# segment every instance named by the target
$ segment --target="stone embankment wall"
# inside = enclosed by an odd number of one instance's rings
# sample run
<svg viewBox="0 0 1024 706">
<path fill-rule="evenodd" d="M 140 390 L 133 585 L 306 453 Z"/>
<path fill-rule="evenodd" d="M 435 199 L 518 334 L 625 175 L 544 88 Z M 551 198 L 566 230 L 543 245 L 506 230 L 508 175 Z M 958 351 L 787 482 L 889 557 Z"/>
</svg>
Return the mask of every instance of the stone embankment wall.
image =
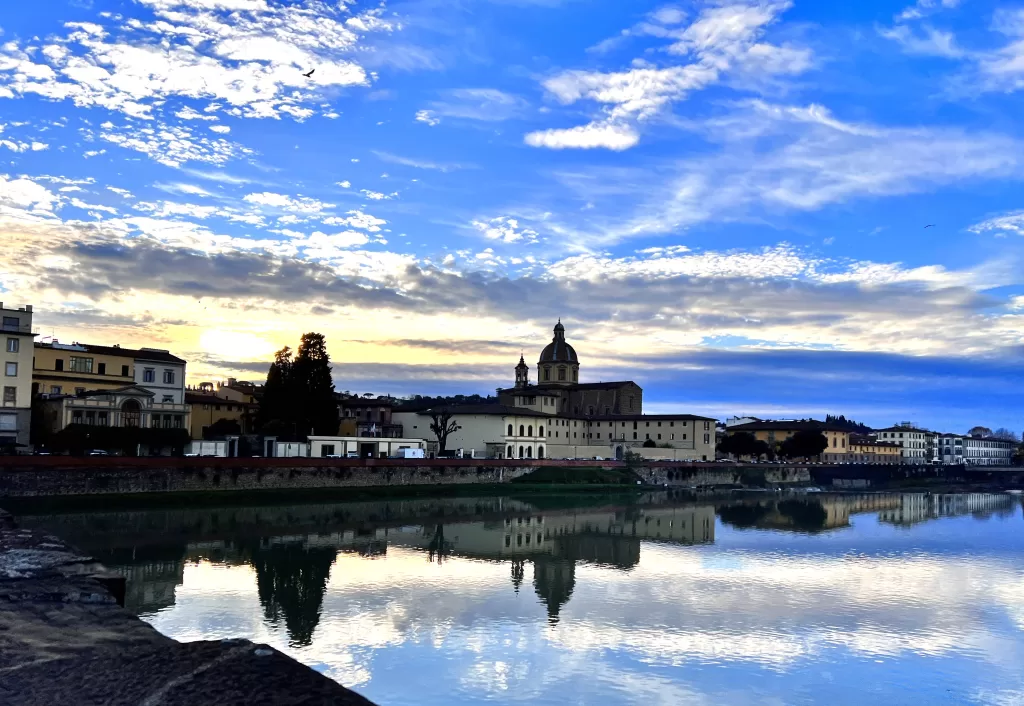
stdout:
<svg viewBox="0 0 1024 706">
<path fill-rule="evenodd" d="M 328 462 L 305 459 L 258 459 L 148 458 L 144 459 L 51 457 L 43 459 L 32 458 L 20 461 L 11 456 L 9 461 L 0 458 L 0 497 L 24 497 L 189 492 L 319 489 L 504 483 L 533 470 L 536 464 L 498 464 L 469 461 L 398 461 Z"/>
<path fill-rule="evenodd" d="M 495 485 L 507 483 L 543 466 L 622 468 L 621 462 L 602 462 L 454 460 L 401 460 L 190 458 L 0 457 L 0 497 L 40 497 L 154 493 L 362 488 L 462 485 Z M 676 487 L 717 486 L 773 483 L 799 483 L 811 480 L 806 468 L 744 468 L 711 464 L 655 463 L 633 468 L 647 484 Z"/>
</svg>

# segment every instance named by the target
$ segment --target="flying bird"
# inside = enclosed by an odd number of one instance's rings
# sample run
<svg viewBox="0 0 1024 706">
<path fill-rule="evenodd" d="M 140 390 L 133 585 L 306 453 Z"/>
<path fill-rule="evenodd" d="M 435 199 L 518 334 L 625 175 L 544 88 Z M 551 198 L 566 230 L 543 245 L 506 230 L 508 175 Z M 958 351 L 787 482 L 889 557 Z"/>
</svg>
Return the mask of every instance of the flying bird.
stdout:
<svg viewBox="0 0 1024 706">
<path fill-rule="evenodd" d="M 311 69 L 308 73 L 304 73 L 303 76 L 310 79 L 315 70 L 315 68 L 313 69 Z"/>
<path fill-rule="evenodd" d="M 925 229 L 933 227 L 935 227 L 935 224 L 930 224 L 928 225 L 927 225 L 923 228 Z"/>
</svg>

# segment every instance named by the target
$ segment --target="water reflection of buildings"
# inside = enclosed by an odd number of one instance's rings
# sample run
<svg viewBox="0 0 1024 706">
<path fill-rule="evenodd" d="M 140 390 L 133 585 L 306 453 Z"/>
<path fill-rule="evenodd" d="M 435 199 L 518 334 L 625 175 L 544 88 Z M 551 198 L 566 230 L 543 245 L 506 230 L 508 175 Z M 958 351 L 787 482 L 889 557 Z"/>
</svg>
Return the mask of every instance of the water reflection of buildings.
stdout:
<svg viewBox="0 0 1024 706">
<path fill-rule="evenodd" d="M 850 526 L 850 517 L 855 514 L 888 510 L 898 506 L 900 496 L 891 494 L 866 493 L 843 495 L 797 495 L 781 498 L 751 499 L 720 505 L 715 509 L 724 523 L 740 528 L 772 529 L 801 532 L 817 532 Z"/>
<path fill-rule="evenodd" d="M 971 514 L 1015 514 L 1016 499 L 1012 495 L 979 493 L 961 494 L 902 494 L 896 507 L 879 514 L 879 521 L 904 526 L 908 526 L 942 517 L 950 517 Z"/>
<path fill-rule="evenodd" d="M 568 602 L 575 588 L 576 563 L 591 563 L 628 571 L 639 563 L 642 540 L 689 544 L 710 543 L 714 541 L 715 518 L 713 506 L 689 507 L 561 514 L 544 514 L 506 518 L 499 522 L 467 523 L 403 528 L 390 534 L 389 541 L 392 545 L 427 550 L 431 558 L 441 561 L 451 555 L 495 561 L 512 560 L 511 577 L 514 590 L 518 591 L 525 578 L 525 563 L 532 563 L 534 589 L 547 608 L 549 622 L 557 622 L 561 608 Z"/>
</svg>

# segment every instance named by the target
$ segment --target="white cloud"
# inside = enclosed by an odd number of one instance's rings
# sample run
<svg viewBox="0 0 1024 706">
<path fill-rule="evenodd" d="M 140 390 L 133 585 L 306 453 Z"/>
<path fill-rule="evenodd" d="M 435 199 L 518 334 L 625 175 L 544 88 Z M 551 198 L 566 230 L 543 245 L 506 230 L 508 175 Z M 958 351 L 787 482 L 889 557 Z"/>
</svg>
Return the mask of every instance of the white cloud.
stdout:
<svg viewBox="0 0 1024 706">
<path fill-rule="evenodd" d="M 485 121 L 503 121 L 520 115 L 526 107 L 526 103 L 522 98 L 497 89 L 489 88 L 449 89 L 443 93 L 443 100 L 431 102 L 431 110 L 420 111 L 417 115 L 417 121 L 423 113 L 434 125 L 439 121 L 436 116 Z"/>
<path fill-rule="evenodd" d="M 218 207 L 162 201 L 158 203 L 148 202 L 138 202 L 134 208 L 151 214 L 155 217 L 168 218 L 183 216 L 201 219 L 205 219 L 215 215 L 223 214 L 224 209 Z"/>
<path fill-rule="evenodd" d="M 301 120 L 312 114 L 321 89 L 370 84 L 371 78 L 354 58 L 363 34 L 394 31 L 396 25 L 385 19 L 383 6 L 352 16 L 346 5 L 333 9 L 327 3 L 207 2 L 172 3 L 165 0 L 138 0 L 155 14 L 155 20 L 108 15 L 105 24 L 67 23 L 68 34 L 34 53 L 28 45 L 10 41 L 0 49 L 0 86 L 16 96 L 37 95 L 52 100 L 69 100 L 82 107 L 98 106 L 140 118 L 152 117 L 155 106 L 171 98 L 207 99 L 222 102 L 234 115 L 277 118 L 286 113 Z M 187 107 L 179 110 L 181 119 L 206 119 Z M 314 67 L 316 72 L 308 78 L 302 74 Z"/>
<path fill-rule="evenodd" d="M 70 200 L 70 204 L 75 207 L 80 209 L 99 212 L 103 212 L 116 215 L 118 213 L 115 208 L 103 205 L 90 204 L 82 201 L 76 197 L 72 197 Z"/>
<path fill-rule="evenodd" d="M 381 231 L 380 226 L 385 225 L 387 221 L 365 213 L 359 210 L 350 210 L 345 217 L 328 217 L 323 219 L 323 223 L 327 225 L 344 226 L 361 229 L 370 232 L 376 233 Z"/>
<path fill-rule="evenodd" d="M 915 4 L 904 9 L 895 18 L 897 22 L 902 22 L 920 19 L 941 9 L 949 9 L 956 8 L 959 4 L 959 0 L 918 0 Z"/>
<path fill-rule="evenodd" d="M 473 165 L 468 165 L 448 163 L 442 163 L 406 157 L 385 152 L 373 150 L 373 154 L 383 161 L 419 169 L 430 170 L 434 170 L 442 172 L 448 172 L 462 169 L 475 168 Z"/>
<path fill-rule="evenodd" d="M 437 126 L 440 122 L 440 118 L 439 120 L 431 110 L 418 110 L 415 116 L 415 121 L 425 123 L 430 126 Z"/>
<path fill-rule="evenodd" d="M 399 192 L 393 192 L 389 194 L 363 189 L 360 192 L 367 198 L 373 200 L 389 200 L 397 197 Z"/>
<path fill-rule="evenodd" d="M 315 259 L 335 259 L 348 253 L 341 252 L 369 243 L 369 238 L 365 234 L 354 231 L 346 231 L 330 235 L 317 231 L 302 242 L 306 256 Z"/>
<path fill-rule="evenodd" d="M 599 117 L 588 124 L 572 130 L 549 130 L 527 134 L 527 144 L 558 149 L 602 147 L 619 150 L 631 148 L 639 140 L 634 124 L 651 119 L 673 102 L 684 99 L 690 93 L 718 82 L 729 76 L 739 86 L 750 87 L 778 76 L 796 74 L 806 71 L 813 63 L 809 49 L 769 44 L 761 40 L 766 30 L 789 5 L 788 1 L 737 3 L 705 7 L 693 23 L 687 26 L 673 26 L 681 15 L 669 13 L 637 27 L 636 31 L 672 41 L 666 50 L 669 54 L 688 58 L 690 62 L 661 68 L 642 65 L 620 72 L 568 71 L 544 80 L 545 89 L 562 104 L 573 104 L 587 99 L 604 106 Z"/>
<path fill-rule="evenodd" d="M 931 27 L 924 27 L 920 32 L 906 25 L 897 25 L 890 28 L 883 28 L 879 29 L 880 36 L 898 42 L 907 54 L 943 57 L 953 59 L 958 59 L 966 56 L 966 52 L 957 45 L 954 35 L 950 32 L 938 30 Z"/>
<path fill-rule="evenodd" d="M 554 149 L 585 149 L 602 148 L 618 151 L 629 149 L 639 143 L 639 134 L 629 125 L 604 123 L 596 123 L 565 129 L 551 129 L 529 133 L 523 138 L 526 144 L 535 147 L 544 147 Z"/>
<path fill-rule="evenodd" d="M 1004 214 L 1000 216 L 994 217 L 968 227 L 968 231 L 978 234 L 990 232 L 1003 233 L 1012 233 L 1018 235 L 1024 235 L 1024 210 L 1020 210 Z"/>
<path fill-rule="evenodd" d="M 212 125 L 209 129 L 213 132 L 224 134 L 230 133 L 231 129 L 230 127 L 223 125 Z"/>
<path fill-rule="evenodd" d="M 664 164 L 655 175 L 645 170 L 591 169 L 584 173 L 561 172 L 556 176 L 585 203 L 615 202 L 613 211 L 586 211 L 584 227 L 560 224 L 558 217 L 546 221 L 546 227 L 562 235 L 558 242 L 586 251 L 638 236 L 679 231 L 700 222 L 762 220 L 785 210 L 814 211 L 826 205 L 867 197 L 885 197 L 918 192 L 971 179 L 988 179 L 1024 176 L 1024 143 L 998 134 L 945 128 L 887 126 L 840 121 L 822 106 L 781 106 L 750 100 L 717 117 L 691 126 L 719 149 Z"/>
<path fill-rule="evenodd" d="M 33 216 L 51 215 L 60 198 L 46 188 L 27 178 L 12 179 L 0 174 L 0 212 L 10 209 L 17 209 Z"/>
<path fill-rule="evenodd" d="M 187 106 L 175 113 L 176 117 L 186 120 L 193 120 L 214 121 L 218 119 L 216 116 L 205 113 L 200 113 L 189 106 Z"/>
<path fill-rule="evenodd" d="M 536 243 L 540 234 L 535 230 L 525 226 L 521 226 L 516 218 L 502 216 L 485 220 L 474 220 L 470 224 L 488 239 L 509 243 L 521 242 Z"/>
<path fill-rule="evenodd" d="M 350 182 L 346 180 L 337 183 L 338 186 L 345 189 L 349 189 L 351 186 L 351 182 Z"/>
<path fill-rule="evenodd" d="M 110 191 L 119 195 L 125 198 L 133 198 L 132 193 L 128 190 L 118 187 L 106 186 L 105 188 Z"/>
<path fill-rule="evenodd" d="M 247 202 L 262 206 L 277 209 L 294 214 L 318 214 L 327 209 L 333 208 L 333 204 L 326 203 L 315 199 L 300 196 L 294 198 L 286 195 L 270 192 L 249 193 L 243 198 Z"/>
<path fill-rule="evenodd" d="M 191 129 L 183 126 L 159 125 L 152 127 L 141 127 L 127 126 L 100 131 L 98 138 L 121 147 L 143 153 L 158 163 L 173 167 L 177 167 L 188 162 L 202 162 L 212 164 L 223 164 L 236 157 L 253 154 L 253 150 L 223 139 L 209 138 L 196 136 Z"/>
</svg>

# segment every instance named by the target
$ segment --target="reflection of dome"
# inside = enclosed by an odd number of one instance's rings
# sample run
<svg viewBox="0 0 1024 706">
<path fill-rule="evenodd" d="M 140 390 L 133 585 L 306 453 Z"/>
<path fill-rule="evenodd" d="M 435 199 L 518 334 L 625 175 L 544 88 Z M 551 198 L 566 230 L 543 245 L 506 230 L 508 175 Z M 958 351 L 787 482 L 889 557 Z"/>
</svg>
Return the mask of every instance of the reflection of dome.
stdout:
<svg viewBox="0 0 1024 706">
<path fill-rule="evenodd" d="M 554 336 L 553 341 L 544 348 L 540 356 L 539 363 L 578 363 L 577 355 L 573 347 L 566 342 L 564 336 L 564 326 L 559 322 L 554 329 Z"/>
<path fill-rule="evenodd" d="M 536 592 L 546 606 L 550 624 L 554 625 L 558 622 L 560 609 L 570 600 L 575 583 L 575 562 L 568 560 L 540 558 L 534 560 L 534 584 Z"/>
</svg>

